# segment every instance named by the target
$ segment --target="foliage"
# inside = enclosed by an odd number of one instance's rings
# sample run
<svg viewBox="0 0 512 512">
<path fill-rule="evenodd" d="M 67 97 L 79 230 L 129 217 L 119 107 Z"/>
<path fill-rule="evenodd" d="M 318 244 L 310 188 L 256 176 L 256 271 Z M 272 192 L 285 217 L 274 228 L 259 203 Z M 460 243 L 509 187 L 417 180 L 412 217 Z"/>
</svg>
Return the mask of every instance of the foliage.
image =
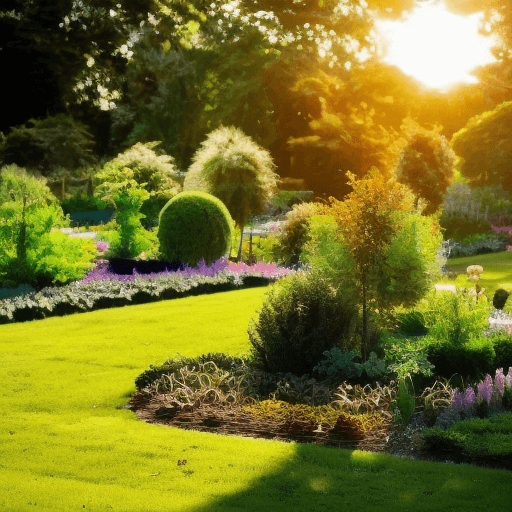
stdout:
<svg viewBox="0 0 512 512">
<path fill-rule="evenodd" d="M 335 396 L 336 398 L 333 403 L 338 408 L 351 414 L 370 413 L 378 413 L 388 420 L 392 419 L 392 406 L 396 398 L 396 383 L 392 382 L 387 385 L 382 385 L 378 382 L 371 385 L 367 384 L 363 386 L 359 384 L 354 385 L 344 382 L 336 389 Z"/>
<path fill-rule="evenodd" d="M 61 202 L 61 206 L 65 214 L 73 212 L 93 211 L 104 210 L 108 204 L 97 197 L 81 193 L 79 190 L 75 190 L 74 194 Z"/>
<path fill-rule="evenodd" d="M 423 380 L 426 377 L 431 377 L 434 366 L 429 362 L 427 346 L 420 340 L 415 338 L 402 338 L 391 336 L 387 336 L 384 341 L 383 345 L 385 356 L 385 361 L 390 371 L 399 380 L 403 380 L 409 377 L 414 382 Z"/>
<path fill-rule="evenodd" d="M 217 369 L 227 371 L 232 374 L 243 372 L 247 367 L 249 361 L 244 358 L 235 357 L 222 353 L 209 353 L 194 357 L 179 356 L 166 360 L 162 365 L 156 366 L 152 365 L 135 379 L 135 386 L 139 391 L 152 385 L 163 375 L 170 375 L 179 372 L 180 369 L 186 367 L 192 371 L 198 370 L 199 366 L 210 362 L 215 364 Z"/>
<path fill-rule="evenodd" d="M 285 222 L 275 234 L 276 242 L 273 248 L 274 255 L 277 261 L 285 266 L 290 267 L 297 265 L 301 260 L 302 252 L 305 245 L 310 239 L 309 232 L 309 222 L 314 215 L 319 213 L 318 205 L 314 203 L 301 203 L 292 207 L 292 210 L 287 213 Z"/>
<path fill-rule="evenodd" d="M 404 428 L 407 425 L 414 414 L 416 407 L 414 394 L 410 391 L 410 386 L 407 380 L 403 379 L 398 382 L 396 396 L 394 404 L 395 406 L 395 421 Z"/>
<path fill-rule="evenodd" d="M 207 138 L 195 154 L 191 165 L 186 175 L 184 186 L 184 191 L 202 190 L 211 194 L 220 199 L 226 206 L 237 227 L 241 229 L 243 237 L 243 229 L 250 216 L 264 213 L 267 202 L 269 203 L 276 189 L 277 176 L 274 172 L 275 167 L 269 152 L 256 144 L 251 138 L 246 136 L 241 130 L 233 127 L 222 127 L 210 133 Z M 237 258 L 241 258 L 241 240 Z"/>
<path fill-rule="evenodd" d="M 502 288 L 500 288 L 495 291 L 493 296 L 493 300 L 492 300 L 494 308 L 498 309 L 503 310 L 507 301 L 508 297 L 510 296 L 510 292 Z"/>
<path fill-rule="evenodd" d="M 413 198 L 404 185 L 400 184 L 393 178 L 386 179 L 376 168 L 365 179 L 357 180 L 353 174 L 347 173 L 353 190 L 343 202 L 330 198 L 331 204 L 325 208 L 325 214 L 333 217 L 337 225 L 335 243 L 344 247 L 344 252 L 332 256 L 323 267 L 328 276 L 330 266 L 333 270 L 331 277 L 340 289 L 357 293 L 362 309 L 362 354 L 364 359 L 368 356 L 369 326 L 369 313 L 376 310 L 385 312 L 398 305 L 412 305 L 424 296 L 439 271 L 437 261 L 437 252 L 441 238 L 436 222 L 431 218 L 422 216 L 413 206 Z M 310 244 L 314 251 L 325 235 Z M 348 268 L 342 268 L 348 263 Z"/>
<path fill-rule="evenodd" d="M 372 382 L 387 377 L 388 371 L 386 364 L 381 358 L 380 360 L 375 352 L 371 352 L 367 360 L 360 363 L 360 355 L 356 350 L 346 351 L 342 351 L 339 347 L 335 347 L 330 350 L 323 353 L 325 357 L 314 369 L 319 375 L 328 379 L 334 382 L 340 382 L 344 381 L 364 383 L 368 381 Z"/>
<path fill-rule="evenodd" d="M 158 237 L 160 244 L 160 250 L 164 258 L 171 262 L 179 261 L 195 267 L 202 258 L 209 265 L 214 261 L 226 254 L 230 247 L 232 227 L 232 220 L 228 210 L 221 200 L 208 193 L 196 191 L 191 191 L 178 194 L 165 205 L 160 214 L 158 232 Z"/>
<path fill-rule="evenodd" d="M 428 360 L 434 366 L 436 375 L 450 380 L 454 375 L 458 375 L 465 379 L 477 379 L 489 372 L 494 365 L 495 357 L 495 353 L 493 344 L 487 337 L 477 338 L 472 338 L 459 344 L 455 344 L 445 339 L 439 339 L 427 337 L 426 339 L 428 354 Z"/>
<path fill-rule="evenodd" d="M 489 311 L 486 297 L 482 297 L 477 301 L 468 293 L 459 288 L 457 295 L 449 292 L 438 292 L 434 290 L 429 293 L 419 307 L 425 320 L 425 325 L 429 331 L 429 336 L 443 343 L 453 346 L 460 346 L 475 337 L 479 337 L 487 324 Z"/>
<path fill-rule="evenodd" d="M 351 339 L 350 331 L 354 315 L 354 306 L 333 289 L 326 280 L 312 275 L 298 273 L 284 278 L 269 289 L 257 319 L 252 319 L 248 329 L 250 341 L 254 352 L 261 361 L 266 371 L 273 372 L 289 372 L 299 376 L 310 373 L 315 365 L 319 363 L 324 352 L 336 346 L 350 349 Z"/>
<path fill-rule="evenodd" d="M 191 368 L 184 366 L 171 373 L 165 373 L 144 390 L 151 395 L 164 394 L 167 413 L 171 415 L 180 410 L 192 410 L 204 404 L 241 404 L 247 401 L 243 391 L 243 375 L 235 375 L 217 366 L 212 360 L 204 363 L 197 363 Z"/>
<path fill-rule="evenodd" d="M 213 276 L 200 274 L 196 272 L 170 273 L 153 276 L 119 276 L 115 279 L 87 279 L 56 288 L 46 288 L 38 292 L 34 292 L 0 301 L 0 324 L 26 321 L 87 311 L 166 300 L 204 293 L 213 293 L 248 287 L 265 286 L 278 277 L 252 275 L 247 273 L 223 272 Z"/>
<path fill-rule="evenodd" d="M 489 235 L 469 243 L 465 244 L 450 240 L 448 246 L 450 250 L 449 258 L 454 258 L 467 256 L 471 256 L 477 254 L 484 254 L 498 252 L 502 252 L 506 250 L 507 243 L 500 237 Z"/>
<path fill-rule="evenodd" d="M 441 412 L 451 405 L 455 391 L 450 385 L 450 381 L 444 380 L 436 380 L 432 385 L 425 388 L 419 398 L 423 410 L 425 423 L 429 426 L 433 426 Z"/>
<path fill-rule="evenodd" d="M 121 257 L 134 257 L 146 250 L 151 248 L 151 244 L 147 240 L 146 232 L 139 221 L 144 217 L 140 210 L 145 201 L 150 197 L 150 193 L 135 180 L 135 172 L 121 163 L 109 162 L 95 176 L 95 195 L 104 201 L 115 206 L 116 211 L 115 219 L 119 227 L 119 242 L 111 241 L 110 247 L 111 253 Z"/>
<path fill-rule="evenodd" d="M 23 0 L 10 0 L 2 3 L 0 11 L 0 45 L 2 49 L 2 68 L 13 78 L 5 84 L 5 96 L 18 107 L 11 110 L 1 129 L 20 124 L 32 117 L 39 118 L 70 110 L 81 100 L 84 104 L 77 111 L 82 114 L 99 109 L 109 110 L 110 104 L 119 93 L 119 78 L 130 55 L 130 37 L 151 12 L 156 10 L 156 3 L 148 0 L 134 2 L 130 0 L 87 0 L 71 3 L 67 0 L 55 0 L 50 4 L 41 0 L 35 0 L 28 3 Z M 27 95 L 25 87 L 27 83 L 36 84 Z"/>
<path fill-rule="evenodd" d="M 423 434 L 427 450 L 433 454 L 450 454 L 450 458 L 463 462 L 477 463 L 491 467 L 497 467 L 505 469 L 512 469 L 510 462 L 512 453 L 512 445 L 510 441 L 512 437 L 512 412 L 505 412 L 491 416 L 487 419 L 469 419 L 459 422 L 446 430 L 436 427 L 425 430 Z"/>
<path fill-rule="evenodd" d="M 127 168 L 133 170 L 133 179 L 150 194 L 141 207 L 141 213 L 145 215 L 145 226 L 156 225 L 160 211 L 169 200 L 181 191 L 181 184 L 184 176 L 175 168 L 174 159 L 158 150 L 159 142 L 149 142 L 145 144 L 137 143 L 119 155 L 108 163 L 108 167 L 120 173 Z M 115 179 L 112 173 L 109 179 Z"/>
<path fill-rule="evenodd" d="M 490 226 L 489 222 L 483 219 L 471 219 L 466 215 L 450 215 L 443 213 L 439 219 L 439 223 L 443 231 L 443 236 L 445 240 L 453 240 L 461 242 L 466 238 L 473 235 L 478 234 L 490 233 Z"/>
<path fill-rule="evenodd" d="M 36 178 L 14 165 L 0 169 L 0 279 L 3 285 L 14 286 L 23 283 L 38 285 L 39 280 L 46 281 L 50 276 L 53 280 L 60 272 L 54 266 L 54 271 L 44 277 L 42 273 L 42 268 L 38 259 L 43 253 L 45 257 L 55 260 L 58 255 L 62 255 L 62 241 L 58 242 L 55 248 L 51 249 L 49 234 L 53 227 L 60 227 L 66 225 L 62 210 L 57 201 L 46 185 L 46 180 Z M 75 262 L 81 267 L 80 258 L 74 261 L 70 256 L 69 266 Z M 69 264 L 64 261 L 60 267 L 65 268 Z M 84 257 L 87 262 L 87 250 Z M 68 272 L 73 273 L 68 266 Z M 71 251 L 76 256 L 75 251 Z"/>
<path fill-rule="evenodd" d="M 39 171 L 42 175 L 46 176 L 52 171 L 57 168 L 72 170 L 85 167 L 94 163 L 95 159 L 92 152 L 93 143 L 85 125 L 72 119 L 69 115 L 60 114 L 43 120 L 29 119 L 30 126 L 25 125 L 12 128 L 10 132 L 0 143 L 0 157 L 5 164 L 15 164 L 30 170 Z"/>
<path fill-rule="evenodd" d="M 445 137 L 439 134 L 439 130 L 425 130 L 409 118 L 402 128 L 406 133 L 406 139 L 400 153 L 395 169 L 397 180 L 409 186 L 416 196 L 426 201 L 426 206 L 422 214 L 427 215 L 435 213 L 440 207 L 443 201 L 443 197 L 453 177 L 453 171 L 455 160 L 455 156 Z"/>
<path fill-rule="evenodd" d="M 493 344 L 495 355 L 494 365 L 498 368 L 507 368 L 512 367 L 512 335 L 504 332 L 497 331 L 490 333 L 489 338 Z"/>
<path fill-rule="evenodd" d="M 492 110 L 471 118 L 465 127 L 453 135 L 451 143 L 454 150 L 461 159 L 460 164 L 460 171 L 462 175 L 470 179 L 472 184 L 477 186 L 488 185 L 501 185 L 507 192 L 512 192 L 510 169 L 512 168 L 512 131 L 510 123 L 510 118 L 512 114 L 512 102 L 504 102 Z"/>
</svg>

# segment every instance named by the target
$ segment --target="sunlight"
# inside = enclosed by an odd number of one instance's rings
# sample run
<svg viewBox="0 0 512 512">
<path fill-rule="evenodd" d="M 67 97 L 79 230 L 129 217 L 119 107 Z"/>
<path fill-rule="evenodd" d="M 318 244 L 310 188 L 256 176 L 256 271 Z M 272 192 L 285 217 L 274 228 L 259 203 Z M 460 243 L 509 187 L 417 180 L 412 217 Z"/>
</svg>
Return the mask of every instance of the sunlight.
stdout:
<svg viewBox="0 0 512 512">
<path fill-rule="evenodd" d="M 496 43 L 495 37 L 479 35 L 478 30 L 483 14 L 477 13 L 470 16 L 460 16 L 447 11 L 442 1 L 427 5 L 416 8 L 401 21 L 393 21 L 377 19 L 375 25 L 387 48 L 384 52 L 384 62 L 398 67 L 405 73 L 417 79 L 428 87 L 445 91 L 453 86 L 465 83 L 477 83 L 478 79 L 469 73 L 476 68 L 496 61 L 490 50 Z"/>
</svg>

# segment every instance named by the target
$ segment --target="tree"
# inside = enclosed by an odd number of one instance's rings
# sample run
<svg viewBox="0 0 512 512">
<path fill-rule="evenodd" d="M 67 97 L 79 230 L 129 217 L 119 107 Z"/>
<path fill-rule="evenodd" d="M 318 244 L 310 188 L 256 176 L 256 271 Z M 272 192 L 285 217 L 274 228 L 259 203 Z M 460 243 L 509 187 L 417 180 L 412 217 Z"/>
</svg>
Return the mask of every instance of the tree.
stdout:
<svg viewBox="0 0 512 512">
<path fill-rule="evenodd" d="M 231 127 L 223 127 L 211 132 L 193 158 L 193 162 L 186 175 L 184 185 L 184 191 L 195 190 L 203 190 L 219 198 L 226 206 L 236 224 L 241 229 L 241 235 L 237 258 L 240 259 L 244 227 L 248 220 L 250 215 L 257 215 L 264 212 L 266 203 L 271 199 L 276 188 L 277 176 L 274 172 L 274 164 L 269 153 L 244 134 L 241 130 Z"/>
<path fill-rule="evenodd" d="M 52 226 L 63 221 L 63 213 L 56 199 L 46 185 L 46 181 L 29 175 L 24 169 L 18 168 L 15 164 L 1 168 L 0 179 L 0 194 L 1 224 L 2 228 L 0 261 L 7 257 L 15 257 L 21 267 L 26 267 L 27 261 L 27 249 L 36 244 L 39 237 L 45 232 L 49 232 Z"/>
<path fill-rule="evenodd" d="M 2 97 L 18 107 L 6 110 L 1 120 L 0 131 L 23 123 L 30 119 L 66 112 L 72 104 L 82 101 L 106 109 L 118 93 L 119 82 L 117 78 L 122 75 L 126 62 L 130 55 L 131 35 L 136 27 L 146 20 L 149 12 L 157 11 L 156 3 L 152 0 L 84 0 L 80 1 L 56 0 L 49 2 L 42 0 L 4 0 L 0 9 L 0 65 L 4 74 L 10 78 L 2 82 Z M 29 86 L 31 94 L 26 94 Z"/>
<path fill-rule="evenodd" d="M 455 156 L 445 137 L 439 134 L 439 127 L 432 130 L 426 130 L 410 119 L 406 119 L 402 127 L 406 137 L 395 168 L 397 180 L 406 185 L 416 194 L 417 198 L 421 198 L 427 202 L 422 214 L 429 215 L 435 213 L 442 204 L 444 195 L 453 178 L 454 172 Z"/>
<path fill-rule="evenodd" d="M 63 212 L 57 200 L 46 185 L 46 180 L 34 177 L 14 164 L 1 169 L 0 174 L 0 283 L 9 286 L 16 286 L 23 283 L 28 283 L 40 288 L 56 282 L 64 283 L 72 279 L 80 279 L 92 265 L 97 250 L 91 240 L 73 239 L 59 232 L 52 232 L 52 228 L 66 225 Z"/>
<path fill-rule="evenodd" d="M 467 125 L 453 136 L 451 143 L 454 150 L 460 158 L 459 167 L 461 174 L 470 180 L 473 186 L 500 185 L 508 192 L 512 192 L 512 102 L 506 102 L 499 105 L 493 110 L 471 118 Z"/>
<path fill-rule="evenodd" d="M 144 251 L 151 247 L 151 243 L 145 240 L 145 231 L 139 220 L 144 217 L 140 210 L 145 201 L 150 198 L 150 193 L 144 188 L 144 184 L 139 184 L 134 178 L 135 171 L 118 162 L 114 161 L 105 165 L 103 169 L 95 175 L 95 194 L 105 202 L 113 204 L 116 210 L 115 218 L 120 227 L 120 241 L 119 246 L 115 248 L 118 256 L 129 258 L 138 256 Z"/>
<path fill-rule="evenodd" d="M 332 217 L 336 227 L 324 239 L 331 247 L 323 254 L 322 240 L 317 238 L 310 243 L 308 260 L 329 276 L 349 297 L 355 294 L 362 309 L 362 324 L 361 345 L 363 357 L 368 357 L 369 326 L 369 312 L 385 312 L 400 304 L 410 306 L 427 292 L 438 267 L 436 262 L 437 250 L 442 239 L 437 221 L 423 216 L 414 208 L 414 197 L 405 185 L 398 183 L 394 177 L 388 178 L 375 168 L 359 181 L 353 173 L 348 173 L 349 184 L 354 189 L 343 202 L 330 197 L 330 205 L 325 207 L 324 214 Z"/>
</svg>

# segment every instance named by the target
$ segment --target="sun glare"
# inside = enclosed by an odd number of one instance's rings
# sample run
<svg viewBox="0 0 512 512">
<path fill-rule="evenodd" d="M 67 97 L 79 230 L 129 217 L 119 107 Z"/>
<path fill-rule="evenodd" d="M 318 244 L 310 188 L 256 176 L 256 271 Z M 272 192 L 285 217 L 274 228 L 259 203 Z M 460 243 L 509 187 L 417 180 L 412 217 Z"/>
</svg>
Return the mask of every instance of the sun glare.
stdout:
<svg viewBox="0 0 512 512">
<path fill-rule="evenodd" d="M 419 80 L 427 87 L 446 91 L 452 87 L 464 83 L 477 83 L 478 79 L 469 73 L 476 68 L 496 61 L 490 50 L 497 43 L 493 37 L 480 35 L 478 30 L 483 14 L 479 13 L 468 16 L 461 16 L 448 12 L 442 2 L 437 3 L 416 7 L 403 21 L 376 20 L 376 28 L 384 40 L 387 50 L 384 51 L 384 62 L 398 67 L 405 73 Z"/>
</svg>

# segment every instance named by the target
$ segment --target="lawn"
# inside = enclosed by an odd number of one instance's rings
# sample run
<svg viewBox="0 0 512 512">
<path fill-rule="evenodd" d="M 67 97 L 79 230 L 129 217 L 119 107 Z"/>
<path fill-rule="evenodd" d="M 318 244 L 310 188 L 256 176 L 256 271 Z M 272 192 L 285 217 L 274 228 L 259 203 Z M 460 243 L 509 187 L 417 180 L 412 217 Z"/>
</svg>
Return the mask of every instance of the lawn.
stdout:
<svg viewBox="0 0 512 512">
<path fill-rule="evenodd" d="M 512 251 L 476 255 L 458 258 L 448 259 L 446 265 L 448 269 L 459 274 L 455 281 L 446 279 L 443 281 L 454 283 L 459 286 L 470 287 L 475 286 L 468 282 L 466 272 L 467 267 L 471 265 L 481 265 L 484 270 L 481 276 L 480 281 L 481 286 L 486 289 L 486 293 L 492 300 L 492 295 L 495 290 L 499 288 L 504 288 L 512 292 Z"/>
<path fill-rule="evenodd" d="M 247 323 L 261 303 L 265 288 L 257 288 L 73 315 L 0 327 L 0 365 L 2 378 L 0 432 L 0 510 L 19 512 L 27 510 L 74 511 L 247 511 L 274 510 L 325 511 L 497 511 L 511 512 L 512 472 L 473 467 L 395 459 L 389 456 L 290 443 L 220 436 L 146 424 L 139 421 L 132 412 L 123 408 L 134 389 L 133 379 L 151 364 L 159 364 L 178 353 L 188 356 L 223 351 L 236 355 L 248 352 Z"/>
</svg>

